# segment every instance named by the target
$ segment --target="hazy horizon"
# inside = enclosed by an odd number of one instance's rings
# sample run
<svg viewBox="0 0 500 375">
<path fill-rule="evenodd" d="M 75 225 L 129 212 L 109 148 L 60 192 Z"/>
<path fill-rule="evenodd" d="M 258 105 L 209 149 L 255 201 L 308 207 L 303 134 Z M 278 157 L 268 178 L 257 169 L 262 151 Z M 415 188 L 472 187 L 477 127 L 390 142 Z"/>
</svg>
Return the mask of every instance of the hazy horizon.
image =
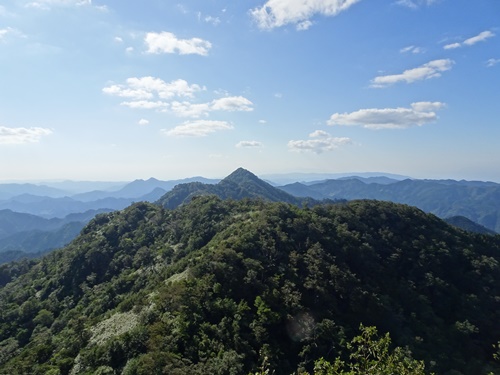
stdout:
<svg viewBox="0 0 500 375">
<path fill-rule="evenodd" d="M 500 2 L 493 0 L 474 2 L 462 0 L 391 0 L 383 2 L 364 0 L 277 0 L 227 3 L 217 0 L 209 2 L 186 1 L 174 3 L 153 1 L 127 2 L 112 0 L 4 0 L 0 6 L 0 159 L 0 181 L 37 181 L 64 180 L 125 182 L 140 179 L 172 180 L 192 177 L 221 178 L 241 166 L 258 175 L 297 173 L 356 173 L 378 171 L 424 179 L 462 179 L 500 182 L 500 111 L 498 89 L 500 74 Z"/>
</svg>

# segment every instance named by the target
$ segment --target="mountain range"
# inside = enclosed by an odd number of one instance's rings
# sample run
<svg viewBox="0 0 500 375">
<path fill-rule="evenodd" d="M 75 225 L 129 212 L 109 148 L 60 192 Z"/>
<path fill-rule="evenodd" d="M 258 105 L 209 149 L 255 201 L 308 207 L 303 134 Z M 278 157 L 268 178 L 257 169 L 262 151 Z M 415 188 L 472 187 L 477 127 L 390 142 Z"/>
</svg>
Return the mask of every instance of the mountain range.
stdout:
<svg viewBox="0 0 500 375">
<path fill-rule="evenodd" d="M 111 190 L 95 190 L 64 196 L 65 191 L 56 187 L 27 184 L 0 184 L 0 196 L 11 196 L 7 199 L 0 200 L 0 255 L 0 263 L 29 254 L 44 252 L 64 245 L 76 236 L 81 228 L 98 212 L 121 210 L 133 203 L 141 201 L 156 202 L 166 208 L 172 209 L 187 203 L 194 197 L 202 195 L 216 195 L 223 199 L 259 198 L 269 201 L 291 203 L 299 206 L 316 204 L 327 201 L 361 199 L 376 199 L 408 204 L 434 214 L 463 229 L 476 232 L 493 234 L 500 231 L 500 185 L 492 182 L 441 180 L 421 180 L 401 179 L 405 176 L 390 175 L 376 176 L 370 174 L 360 176 L 340 177 L 336 180 L 308 181 L 279 186 L 261 179 L 242 167 L 221 180 L 196 177 L 181 180 L 163 181 L 152 178 L 147 180 L 136 180 L 127 184 L 117 185 L 93 183 L 82 183 L 81 187 L 103 186 Z M 67 182 L 63 186 L 78 190 L 78 185 L 71 185 Z M 12 231 L 12 227 L 17 225 L 25 229 Z M 324 177 L 320 175 L 309 175 L 309 177 Z M 47 193 L 51 196 L 35 195 Z"/>
<path fill-rule="evenodd" d="M 493 231 L 500 232 L 500 185 L 492 182 L 441 180 L 415 180 L 407 179 L 390 183 L 382 183 L 368 182 L 355 178 L 348 179 L 323 181 L 310 184 L 296 183 L 283 186 L 279 188 L 297 197 L 311 197 L 315 199 L 329 198 L 334 199 L 373 199 L 408 204 L 414 206 L 443 218 L 455 216 L 463 216 Z"/>
</svg>

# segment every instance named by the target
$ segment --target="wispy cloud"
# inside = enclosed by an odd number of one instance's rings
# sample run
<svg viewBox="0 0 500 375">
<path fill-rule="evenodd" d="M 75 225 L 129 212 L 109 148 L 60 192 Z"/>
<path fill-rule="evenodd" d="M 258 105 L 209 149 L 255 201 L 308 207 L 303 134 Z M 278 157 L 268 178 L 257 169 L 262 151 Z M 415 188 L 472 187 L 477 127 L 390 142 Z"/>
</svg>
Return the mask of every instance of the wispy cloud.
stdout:
<svg viewBox="0 0 500 375">
<path fill-rule="evenodd" d="M 496 59 L 492 58 L 488 60 L 487 61 L 486 63 L 487 67 L 492 67 L 500 63 L 500 59 Z"/>
<path fill-rule="evenodd" d="M 436 3 L 441 0 L 399 0 L 395 2 L 395 3 L 399 5 L 407 7 L 411 9 L 416 9 L 420 7 L 421 6 L 429 6 Z"/>
<path fill-rule="evenodd" d="M 301 152 L 302 151 L 317 153 L 318 154 L 329 151 L 333 151 L 343 145 L 353 144 L 351 138 L 341 137 L 333 137 L 328 133 L 321 130 L 317 130 L 309 134 L 309 139 L 303 140 L 289 140 L 288 145 L 289 150 Z"/>
<path fill-rule="evenodd" d="M 138 125 L 145 126 L 149 124 L 149 120 L 145 119 L 141 119 L 138 121 Z"/>
<path fill-rule="evenodd" d="M 475 44 L 486 40 L 495 36 L 494 32 L 488 31 L 484 31 L 479 34 L 473 37 L 466 39 L 462 42 L 457 42 L 445 45 L 443 48 L 446 49 L 454 49 L 459 48 L 465 46 L 471 46 Z"/>
<path fill-rule="evenodd" d="M 261 142 L 257 141 L 241 141 L 236 144 L 237 149 L 238 148 L 262 148 L 263 146 L 263 144 Z"/>
<path fill-rule="evenodd" d="M 5 40 L 10 36 L 25 38 L 26 36 L 20 31 L 14 28 L 10 27 L 8 27 L 0 29 L 0 41 Z"/>
<path fill-rule="evenodd" d="M 268 0 L 262 7 L 258 7 L 250 10 L 250 14 L 257 24 L 260 29 L 272 29 L 290 24 L 294 24 L 298 30 L 307 30 L 312 24 L 311 18 L 318 14 L 325 16 L 333 16 L 349 8 L 361 0 L 296 0 L 292 1 L 288 0 Z"/>
<path fill-rule="evenodd" d="M 147 52 L 151 54 L 172 53 L 177 53 L 181 55 L 194 54 L 205 56 L 207 55 L 212 46 L 210 42 L 200 38 L 182 39 L 178 39 L 173 33 L 167 32 L 155 33 L 151 32 L 146 34 L 145 41 L 148 47 Z"/>
<path fill-rule="evenodd" d="M 422 80 L 433 78 L 440 77 L 442 72 L 449 70 L 453 67 L 454 61 L 449 59 L 440 59 L 431 61 L 419 67 L 407 70 L 400 74 L 380 76 L 374 78 L 371 82 L 371 87 L 376 88 L 380 88 L 388 86 L 395 83 L 402 82 L 411 83 Z"/>
<path fill-rule="evenodd" d="M 12 128 L 0 126 L 0 144 L 18 144 L 35 143 L 39 142 L 42 137 L 52 134 L 52 130 L 46 128 L 34 127 L 28 128 L 20 127 L 16 128 Z"/>
<path fill-rule="evenodd" d="M 441 102 L 415 102 L 410 105 L 410 108 L 384 108 L 380 109 L 376 108 L 364 109 L 349 113 L 336 113 L 331 116 L 327 125 L 336 126 L 359 126 L 370 129 L 403 129 L 415 126 L 421 126 L 436 121 L 438 117 L 435 111 L 445 108 L 445 104 Z"/>
<path fill-rule="evenodd" d="M 44 10 L 48 10 L 54 7 L 70 7 L 74 6 L 78 7 L 87 6 L 92 6 L 97 9 L 104 11 L 107 11 L 107 7 L 102 5 L 96 6 L 98 5 L 92 5 L 92 0 L 39 0 L 35 1 L 27 2 L 25 6 L 29 8 L 35 8 Z"/>
<path fill-rule="evenodd" d="M 234 129 L 230 123 L 224 121 L 202 120 L 197 120 L 195 121 L 189 121 L 175 127 L 175 128 L 168 130 L 163 128 L 162 132 L 168 136 L 185 137 L 203 137 L 208 135 L 217 131 Z"/>
<path fill-rule="evenodd" d="M 410 45 L 412 46 L 403 47 L 405 48 L 400 49 L 400 53 L 410 53 L 417 54 L 425 52 L 423 51 L 425 50 L 420 47 L 416 47 L 418 46 Z"/>
<path fill-rule="evenodd" d="M 198 12 L 197 15 L 199 21 L 203 21 L 212 25 L 215 26 L 219 25 L 221 21 L 219 17 L 209 16 L 211 15 L 204 15 L 200 12 Z"/>
</svg>

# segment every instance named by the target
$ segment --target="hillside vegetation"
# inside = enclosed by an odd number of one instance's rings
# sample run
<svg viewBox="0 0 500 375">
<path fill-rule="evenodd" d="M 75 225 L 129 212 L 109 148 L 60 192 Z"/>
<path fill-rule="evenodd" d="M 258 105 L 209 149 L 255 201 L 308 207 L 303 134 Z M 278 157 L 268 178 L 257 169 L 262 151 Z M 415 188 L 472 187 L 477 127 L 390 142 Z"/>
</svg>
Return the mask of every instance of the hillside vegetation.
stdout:
<svg viewBox="0 0 500 375">
<path fill-rule="evenodd" d="M 388 332 L 396 349 L 393 356 L 401 363 L 412 358 L 418 360 L 414 374 L 429 372 L 447 375 L 500 373 L 500 368 L 493 359 L 500 336 L 500 237 L 467 233 L 413 207 L 386 202 L 358 201 L 303 208 L 288 204 L 249 200 L 225 201 L 213 196 L 202 196 L 172 211 L 147 203 L 137 203 L 120 212 L 98 215 L 68 247 L 50 253 L 40 260 L 0 265 L 0 374 L 200 374 L 299 373 L 336 374 L 332 368 L 341 361 L 361 363 L 365 339 L 369 341 L 374 329 L 361 327 L 377 327 L 382 338 L 375 347 L 381 353 L 389 347 Z"/>
</svg>

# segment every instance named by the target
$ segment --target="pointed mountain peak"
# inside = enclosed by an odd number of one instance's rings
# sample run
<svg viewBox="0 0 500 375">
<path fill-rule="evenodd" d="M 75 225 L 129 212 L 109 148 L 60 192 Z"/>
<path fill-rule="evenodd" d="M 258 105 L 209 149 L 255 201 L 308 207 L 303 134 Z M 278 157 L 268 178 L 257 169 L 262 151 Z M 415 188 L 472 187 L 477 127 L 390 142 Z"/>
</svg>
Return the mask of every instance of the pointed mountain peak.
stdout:
<svg viewBox="0 0 500 375">
<path fill-rule="evenodd" d="M 260 180 L 256 175 L 249 171 L 245 169 L 240 167 L 234 171 L 223 180 L 224 181 L 230 181 L 239 184 L 243 182 L 251 180 L 252 181 L 260 181 Z"/>
</svg>

